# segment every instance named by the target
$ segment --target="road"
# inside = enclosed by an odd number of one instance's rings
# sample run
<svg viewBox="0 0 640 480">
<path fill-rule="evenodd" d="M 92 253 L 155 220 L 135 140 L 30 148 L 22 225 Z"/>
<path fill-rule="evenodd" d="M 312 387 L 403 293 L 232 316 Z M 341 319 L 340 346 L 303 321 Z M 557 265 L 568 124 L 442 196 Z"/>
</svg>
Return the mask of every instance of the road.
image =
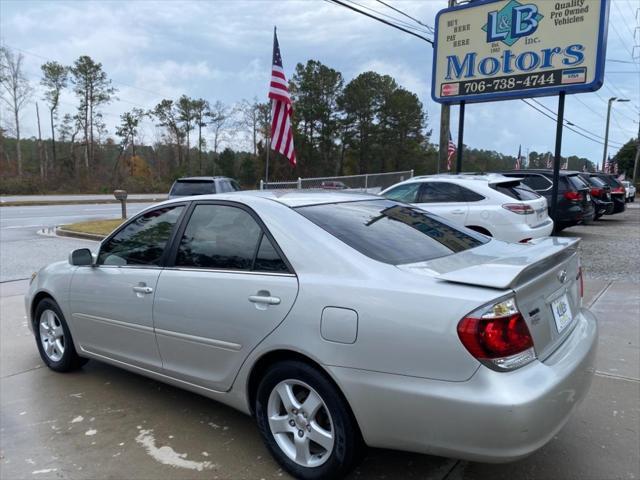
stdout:
<svg viewBox="0 0 640 480">
<path fill-rule="evenodd" d="M 77 248 L 94 246 L 95 242 L 51 236 L 42 234 L 42 230 L 46 231 L 58 225 L 104 218 L 117 218 L 120 214 L 120 206 L 116 204 L 86 204 L 82 205 L 63 205 L 12 207 L 0 207 L 0 282 L 24 278 L 28 278 L 32 272 L 53 261 L 66 259 L 70 251 Z M 133 215 L 151 204 L 134 203 L 128 205 L 128 214 Z"/>
<path fill-rule="evenodd" d="M 111 194 L 84 194 L 80 195 L 20 195 L 4 196 L 0 197 L 0 204 L 14 202 L 53 202 L 60 201 L 64 202 L 75 201 L 91 201 L 114 200 L 114 196 Z M 157 193 L 153 194 L 130 194 L 128 197 L 138 199 L 146 199 L 150 201 L 161 201 L 166 199 L 167 195 L 166 193 Z"/>
</svg>

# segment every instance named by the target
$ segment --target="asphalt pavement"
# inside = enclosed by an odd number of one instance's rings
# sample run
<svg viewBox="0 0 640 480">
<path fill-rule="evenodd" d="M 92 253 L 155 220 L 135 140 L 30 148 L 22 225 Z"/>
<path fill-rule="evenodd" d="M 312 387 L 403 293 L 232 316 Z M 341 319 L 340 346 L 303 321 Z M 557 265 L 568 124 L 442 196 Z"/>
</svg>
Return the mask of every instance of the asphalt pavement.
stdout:
<svg viewBox="0 0 640 480">
<path fill-rule="evenodd" d="M 66 259 L 70 251 L 76 248 L 93 247 L 96 242 L 58 237 L 50 234 L 57 225 L 107 218 L 118 218 L 121 213 L 120 206 L 116 204 L 85 204 L 81 205 L 64 205 L 0 207 L 0 282 L 28 278 L 32 272 L 54 261 Z M 128 215 L 132 215 L 152 204 L 148 203 L 134 203 L 127 206 Z"/>
</svg>

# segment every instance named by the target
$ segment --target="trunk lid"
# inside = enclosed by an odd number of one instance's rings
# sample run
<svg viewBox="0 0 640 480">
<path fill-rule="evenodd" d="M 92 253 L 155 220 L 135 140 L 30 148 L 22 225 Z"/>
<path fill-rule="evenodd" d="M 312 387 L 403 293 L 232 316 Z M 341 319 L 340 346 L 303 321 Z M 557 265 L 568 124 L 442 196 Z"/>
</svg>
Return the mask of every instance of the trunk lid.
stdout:
<svg viewBox="0 0 640 480">
<path fill-rule="evenodd" d="M 504 203 L 517 203 L 529 205 L 533 209 L 533 213 L 522 215 L 526 224 L 532 227 L 536 227 L 548 221 L 548 206 L 545 198 L 532 190 L 521 182 L 522 178 L 515 178 L 507 177 L 505 178 L 499 178 L 489 182 L 490 187 L 499 192 L 506 197 Z"/>
<path fill-rule="evenodd" d="M 501 291 L 510 290 L 515 294 L 516 303 L 526 322 L 532 336 L 537 357 L 544 361 L 563 341 L 573 328 L 576 316 L 581 308 L 580 283 L 579 239 L 567 238 L 542 238 L 523 244 L 509 244 L 494 240 L 480 247 L 426 262 L 399 266 L 403 271 L 432 276 L 444 281 L 496 289 Z"/>
</svg>

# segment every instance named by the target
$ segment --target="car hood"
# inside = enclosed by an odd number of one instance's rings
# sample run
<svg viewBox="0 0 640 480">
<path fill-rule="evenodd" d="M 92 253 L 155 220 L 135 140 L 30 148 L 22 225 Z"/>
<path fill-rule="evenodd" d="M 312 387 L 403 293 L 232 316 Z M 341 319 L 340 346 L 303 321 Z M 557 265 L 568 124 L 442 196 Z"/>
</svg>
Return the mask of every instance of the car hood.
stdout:
<svg viewBox="0 0 640 480">
<path fill-rule="evenodd" d="M 492 240 L 484 245 L 455 254 L 424 262 L 402 265 L 398 267 L 408 272 L 430 276 L 442 280 L 457 283 L 500 289 L 513 288 L 559 261 L 563 257 L 576 251 L 580 240 L 576 238 L 567 238 L 548 237 L 534 240 L 524 244 L 503 242 L 498 240 Z"/>
</svg>

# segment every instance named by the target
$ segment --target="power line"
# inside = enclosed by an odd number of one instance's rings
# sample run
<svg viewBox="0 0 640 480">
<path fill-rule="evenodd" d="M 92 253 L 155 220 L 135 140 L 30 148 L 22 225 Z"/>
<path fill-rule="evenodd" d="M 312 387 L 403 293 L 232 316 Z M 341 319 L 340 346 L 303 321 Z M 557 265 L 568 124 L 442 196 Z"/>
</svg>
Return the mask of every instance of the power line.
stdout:
<svg viewBox="0 0 640 480">
<path fill-rule="evenodd" d="M 414 36 L 423 40 L 433 45 L 433 40 L 429 39 L 410 30 L 404 28 L 398 25 L 363 11 L 351 5 L 347 4 L 340 0 L 325 0 L 325 1 L 344 7 L 361 14 L 380 22 L 404 32 Z"/>
<path fill-rule="evenodd" d="M 571 121 L 565 117 L 564 120 L 567 124 L 583 131 L 590 135 L 599 139 L 600 140 L 604 140 L 600 135 L 586 129 L 575 123 Z M 556 115 L 556 112 L 540 102 L 533 98 L 528 99 L 532 101 L 548 111 L 553 115 Z M 623 143 L 617 141 L 611 142 L 612 143 Z"/>
<path fill-rule="evenodd" d="M 604 146 L 604 142 L 600 140 L 592 138 L 575 129 L 568 125 L 564 125 L 565 128 L 587 139 L 600 144 Z M 540 113 L 545 116 L 549 118 L 555 122 L 557 122 L 557 117 L 552 116 L 542 110 L 531 104 L 526 101 L 526 99 L 521 99 L 521 101 Z M 618 143 L 616 142 L 611 142 L 610 140 L 609 144 Z M 622 145 L 612 145 L 620 147 Z"/>
<path fill-rule="evenodd" d="M 614 1 L 613 4 L 623 19 L 626 19 L 626 17 L 622 12 L 619 7 L 617 2 Z M 624 23 L 625 26 L 629 32 L 633 40 L 635 40 L 635 37 L 632 31 L 629 27 L 626 21 L 623 21 L 620 23 Z"/>
<path fill-rule="evenodd" d="M 391 20 L 395 21 L 399 25 L 409 29 L 417 31 L 421 33 L 431 34 L 431 31 L 426 31 L 419 27 L 412 25 L 405 21 L 393 16 L 384 13 L 380 11 L 359 3 L 353 0 L 343 0 L 348 2 L 361 8 L 363 8 L 383 16 Z"/>
<path fill-rule="evenodd" d="M 377 2 L 389 8 L 414 21 L 420 25 L 426 28 L 431 32 L 429 33 L 434 33 L 434 28 L 430 26 L 425 24 L 419 20 L 411 16 L 405 12 L 381 0 L 377 0 Z"/>
<path fill-rule="evenodd" d="M 617 28 L 613 22 L 610 22 L 609 25 L 614 28 L 613 29 L 616 34 L 622 43 L 622 44 L 625 49 L 629 54 L 632 60 L 634 57 L 632 51 L 628 49 L 627 44 L 627 43 L 619 32 Z"/>
</svg>

